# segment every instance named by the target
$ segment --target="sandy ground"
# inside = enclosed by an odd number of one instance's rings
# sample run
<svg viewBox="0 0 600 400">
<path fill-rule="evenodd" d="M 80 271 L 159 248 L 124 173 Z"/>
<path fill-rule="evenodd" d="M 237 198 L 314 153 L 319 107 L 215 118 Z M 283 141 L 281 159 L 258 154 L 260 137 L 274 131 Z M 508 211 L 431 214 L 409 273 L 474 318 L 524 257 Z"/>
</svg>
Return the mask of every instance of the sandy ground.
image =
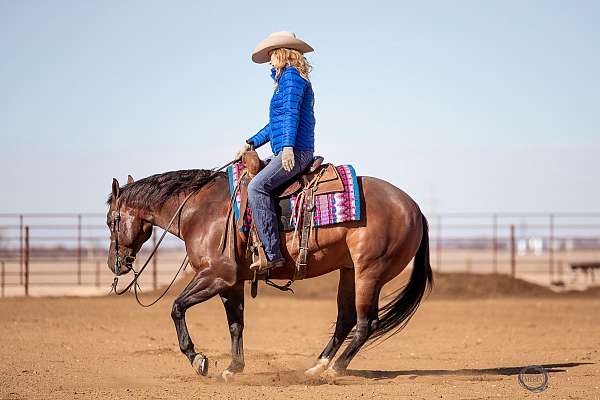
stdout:
<svg viewBox="0 0 600 400">
<path fill-rule="evenodd" d="M 274 289 L 262 288 L 258 299 L 247 297 L 245 338 L 246 370 L 231 383 L 222 382 L 219 375 L 229 362 L 230 341 L 222 305 L 217 298 L 192 308 L 188 314 L 188 324 L 197 349 L 207 354 L 210 360 L 209 377 L 197 377 L 179 350 L 170 316 L 171 296 L 149 310 L 140 308 L 131 297 L 89 298 L 9 298 L 0 300 L 0 399 L 172 398 L 277 399 L 315 398 L 322 399 L 370 398 L 445 399 L 531 398 L 600 399 L 600 298 L 503 298 L 451 300 L 433 297 L 425 302 L 405 330 L 382 344 L 360 353 L 351 364 L 349 374 L 335 379 L 307 379 L 302 372 L 313 363 L 328 339 L 337 308 L 332 298 L 309 298 L 298 295 L 265 295 Z M 519 369 L 530 364 L 543 364 L 550 371 L 548 389 L 539 395 L 518 386 L 517 377 Z"/>
</svg>

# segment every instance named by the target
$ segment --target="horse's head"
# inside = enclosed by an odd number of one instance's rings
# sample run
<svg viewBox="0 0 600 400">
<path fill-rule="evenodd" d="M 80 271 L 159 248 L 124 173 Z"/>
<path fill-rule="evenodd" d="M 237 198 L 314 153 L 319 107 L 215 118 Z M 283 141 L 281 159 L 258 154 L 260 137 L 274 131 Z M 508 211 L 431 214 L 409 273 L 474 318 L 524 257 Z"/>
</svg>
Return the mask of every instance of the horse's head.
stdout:
<svg viewBox="0 0 600 400">
<path fill-rule="evenodd" d="M 110 230 L 111 236 L 111 241 L 108 256 L 108 266 L 117 276 L 128 273 L 132 268 L 137 253 L 140 249 L 145 241 L 151 237 L 152 231 L 152 224 L 142 218 L 141 210 L 130 207 L 126 204 L 122 204 L 120 197 L 120 186 L 117 180 L 113 178 L 112 188 L 112 192 L 107 215 L 107 224 Z M 128 184 L 133 183 L 133 179 L 129 175 Z"/>
</svg>

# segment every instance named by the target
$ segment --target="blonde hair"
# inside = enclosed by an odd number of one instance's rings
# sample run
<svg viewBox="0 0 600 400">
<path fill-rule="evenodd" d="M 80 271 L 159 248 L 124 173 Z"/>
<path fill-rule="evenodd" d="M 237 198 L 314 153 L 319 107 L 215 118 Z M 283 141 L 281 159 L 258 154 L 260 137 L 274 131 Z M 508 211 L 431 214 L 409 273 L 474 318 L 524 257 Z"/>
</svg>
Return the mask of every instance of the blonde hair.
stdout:
<svg viewBox="0 0 600 400">
<path fill-rule="evenodd" d="M 309 80 L 309 74 L 313 68 L 303 54 L 296 50 L 287 48 L 278 48 L 269 53 L 276 55 L 272 65 L 276 70 L 275 80 L 277 82 L 283 71 L 286 66 L 292 66 L 296 68 L 304 79 Z"/>
</svg>

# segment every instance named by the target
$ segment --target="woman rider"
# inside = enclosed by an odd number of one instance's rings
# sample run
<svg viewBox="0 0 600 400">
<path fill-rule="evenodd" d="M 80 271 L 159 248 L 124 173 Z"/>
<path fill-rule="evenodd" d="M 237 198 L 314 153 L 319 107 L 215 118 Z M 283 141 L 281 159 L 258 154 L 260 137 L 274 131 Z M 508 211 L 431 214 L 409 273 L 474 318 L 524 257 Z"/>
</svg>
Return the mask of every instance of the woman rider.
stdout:
<svg viewBox="0 0 600 400">
<path fill-rule="evenodd" d="M 275 89 L 270 104 L 268 124 L 247 140 L 245 146 L 236 154 L 236 160 L 240 158 L 245 151 L 258 148 L 269 141 L 273 154 L 267 164 L 251 181 L 248 188 L 248 199 L 258 234 L 263 244 L 268 261 L 265 268 L 276 268 L 284 265 L 285 261 L 281 251 L 277 216 L 272 193 L 283 184 L 306 169 L 313 159 L 314 147 L 314 133 L 315 121 L 313 109 L 314 103 L 314 95 L 309 78 L 311 66 L 302 53 L 312 52 L 313 48 L 290 32 L 283 31 L 273 33 L 259 43 L 253 52 L 252 61 L 261 64 L 271 61 L 271 76 L 275 82 Z"/>
</svg>

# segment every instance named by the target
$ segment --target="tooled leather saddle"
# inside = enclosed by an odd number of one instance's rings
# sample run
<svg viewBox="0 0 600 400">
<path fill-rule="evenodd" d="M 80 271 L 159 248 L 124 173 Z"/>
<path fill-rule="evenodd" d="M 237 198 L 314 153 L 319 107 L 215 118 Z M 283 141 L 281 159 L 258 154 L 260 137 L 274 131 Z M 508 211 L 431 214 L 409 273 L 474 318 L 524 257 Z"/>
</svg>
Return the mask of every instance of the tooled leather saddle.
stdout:
<svg viewBox="0 0 600 400">
<path fill-rule="evenodd" d="M 299 242 L 299 252 L 295 264 L 296 268 L 292 279 L 286 286 L 290 285 L 294 280 L 306 278 L 307 268 L 308 247 L 314 214 L 314 196 L 322 194 L 344 192 L 344 185 L 338 171 L 334 165 L 329 163 L 323 163 L 324 157 L 316 156 L 308 167 L 296 177 L 283 185 L 273 194 L 276 198 L 281 199 L 296 195 L 298 203 L 297 221 L 295 229 L 300 231 Z M 245 167 L 245 172 L 239 182 L 240 202 L 240 212 L 244 213 L 248 204 L 248 197 L 247 188 L 250 181 L 266 164 L 260 159 L 256 151 L 251 150 L 244 153 L 242 160 Z M 263 245 L 258 235 L 254 224 L 252 223 L 248 240 L 248 250 L 252 255 L 253 261 L 259 266 L 254 269 L 255 278 L 253 280 L 253 297 L 255 294 L 255 286 L 258 274 L 269 274 L 266 268 L 267 260 Z M 237 221 L 237 230 L 241 229 L 244 219 L 241 214 Z"/>
<path fill-rule="evenodd" d="M 288 197 L 301 191 L 305 188 L 316 178 L 314 185 L 314 195 L 340 192 L 344 190 L 343 183 L 335 166 L 329 163 L 323 164 L 324 158 L 321 156 L 315 156 L 311 164 L 295 178 L 285 184 L 274 193 L 274 197 L 281 198 Z M 244 153 L 242 160 L 248 172 L 249 179 L 252 179 L 265 165 L 264 161 L 260 159 L 256 151 L 251 150 Z"/>
</svg>

